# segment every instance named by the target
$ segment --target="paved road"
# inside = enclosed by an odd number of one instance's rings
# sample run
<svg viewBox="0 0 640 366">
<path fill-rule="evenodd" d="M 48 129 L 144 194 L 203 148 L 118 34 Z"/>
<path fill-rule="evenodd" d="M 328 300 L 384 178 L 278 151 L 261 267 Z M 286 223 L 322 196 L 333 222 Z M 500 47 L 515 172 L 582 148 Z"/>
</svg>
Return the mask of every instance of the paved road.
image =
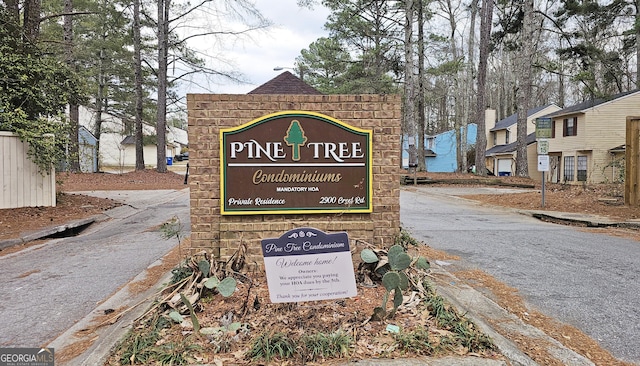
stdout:
<svg viewBox="0 0 640 366">
<path fill-rule="evenodd" d="M 0 318 L 2 322 L 0 333 L 0 347 L 36 347 L 43 346 L 91 312 L 97 305 L 165 254 L 178 243 L 174 240 L 163 240 L 157 226 L 175 216 L 179 217 L 185 228 L 185 234 L 189 235 L 189 194 L 186 190 L 86 192 L 92 195 L 120 200 L 129 204 L 110 211 L 111 219 L 91 226 L 78 236 L 51 240 L 23 251 L 0 257 Z"/>
<path fill-rule="evenodd" d="M 506 209 L 498 210 L 476 205 L 468 201 L 446 195 L 453 193 L 420 186 L 417 190 L 404 188 L 401 193 L 401 221 L 404 228 L 411 232 L 413 236 L 433 247 L 461 257 L 461 261 L 455 261 L 454 267 L 480 269 L 518 290 L 527 302 L 544 313 L 580 329 L 595 339 L 617 358 L 640 364 L 640 281 L 640 243 L 632 240 L 584 232 L 578 228 L 542 222 Z"/>
</svg>

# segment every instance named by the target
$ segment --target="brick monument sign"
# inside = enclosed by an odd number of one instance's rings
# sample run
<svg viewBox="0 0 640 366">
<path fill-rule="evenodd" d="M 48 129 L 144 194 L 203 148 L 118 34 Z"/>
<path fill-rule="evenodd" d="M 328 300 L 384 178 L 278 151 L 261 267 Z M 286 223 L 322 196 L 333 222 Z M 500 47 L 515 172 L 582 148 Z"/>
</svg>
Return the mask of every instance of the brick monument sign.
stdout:
<svg viewBox="0 0 640 366">
<path fill-rule="evenodd" d="M 352 243 L 359 239 L 380 247 L 389 247 L 400 230 L 399 205 L 400 127 L 400 97 L 393 95 L 315 95 L 257 94 L 237 95 L 191 94 L 187 96 L 190 152 L 191 252 L 209 249 L 222 258 L 228 258 L 243 241 L 248 247 L 249 261 L 262 263 L 261 239 L 279 236 L 298 227 L 313 227 L 326 232 L 347 232 Z"/>
</svg>

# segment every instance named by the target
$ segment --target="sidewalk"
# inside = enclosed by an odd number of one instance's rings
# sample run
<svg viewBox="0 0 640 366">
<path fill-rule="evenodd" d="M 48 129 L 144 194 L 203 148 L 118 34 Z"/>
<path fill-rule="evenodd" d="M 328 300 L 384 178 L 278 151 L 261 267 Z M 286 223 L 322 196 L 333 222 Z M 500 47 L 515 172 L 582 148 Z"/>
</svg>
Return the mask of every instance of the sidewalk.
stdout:
<svg viewBox="0 0 640 366">
<path fill-rule="evenodd" d="M 619 227 L 640 230 L 640 220 L 618 221 L 612 220 L 606 217 L 596 215 L 576 213 L 572 213 L 553 211 L 531 210 L 518 210 L 519 213 L 531 216 L 538 219 L 557 223 L 572 224 L 577 224 L 589 227 Z"/>
<path fill-rule="evenodd" d="M 432 267 L 432 276 L 438 292 L 461 313 L 473 320 L 480 330 L 491 337 L 508 362 L 467 357 L 421 358 L 390 360 L 360 360 L 357 364 L 370 366 L 377 365 L 449 365 L 453 366 L 476 365 L 496 366 L 501 365 L 538 365 L 508 338 L 525 337 L 533 340 L 561 363 L 565 365 L 594 365 L 591 361 L 567 348 L 557 341 L 538 329 L 525 323 L 476 290 L 465 284 L 442 267 L 434 263 Z M 157 280 L 156 284 L 143 293 L 137 294 L 129 293 L 126 286 L 96 307 L 96 309 L 48 345 L 62 351 L 66 347 L 72 346 L 88 340 L 77 337 L 108 309 L 118 308 L 123 305 L 136 306 L 114 323 L 97 329 L 95 333 L 89 335 L 93 341 L 89 347 L 70 361 L 60 364 L 71 365 L 95 365 L 104 363 L 114 346 L 126 332 L 134 320 L 149 308 L 153 300 L 153 295 L 168 279 L 169 272 Z M 636 228 L 640 229 L 640 222 L 615 222 L 603 217 L 570 213 L 542 211 L 520 211 L 519 213 L 542 219 L 594 227 L 613 226 Z M 79 220 L 32 234 L 27 237 L 0 241 L 0 249 L 45 237 L 49 235 L 104 219 L 109 216 L 109 212 L 86 220 Z M 137 277 L 143 278 L 147 275 L 146 270 Z M 127 210 L 126 205 L 113 210 Z M 349 361 L 338 365 L 349 365 Z"/>
</svg>

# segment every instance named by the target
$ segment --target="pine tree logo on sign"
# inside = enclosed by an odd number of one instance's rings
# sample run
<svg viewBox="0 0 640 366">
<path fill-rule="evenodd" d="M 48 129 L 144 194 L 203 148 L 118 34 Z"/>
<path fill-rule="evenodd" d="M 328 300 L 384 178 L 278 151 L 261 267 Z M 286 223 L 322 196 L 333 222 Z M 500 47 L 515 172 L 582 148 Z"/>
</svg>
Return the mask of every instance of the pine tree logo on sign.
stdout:
<svg viewBox="0 0 640 366">
<path fill-rule="evenodd" d="M 299 121 L 293 120 L 287 131 L 287 135 L 284 139 L 287 145 L 291 146 L 292 152 L 292 160 L 297 161 L 301 159 L 299 155 L 300 151 L 300 146 L 304 145 L 307 140 L 304 134 L 304 131 L 301 127 Z"/>
</svg>

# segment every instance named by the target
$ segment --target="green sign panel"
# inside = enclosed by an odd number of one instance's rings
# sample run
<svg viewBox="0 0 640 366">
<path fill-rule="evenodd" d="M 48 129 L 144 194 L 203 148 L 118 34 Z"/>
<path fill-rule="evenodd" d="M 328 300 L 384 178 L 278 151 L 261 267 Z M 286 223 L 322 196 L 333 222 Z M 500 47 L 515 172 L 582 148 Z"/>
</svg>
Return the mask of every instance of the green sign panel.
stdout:
<svg viewBox="0 0 640 366">
<path fill-rule="evenodd" d="M 552 126 L 553 126 L 551 118 L 536 118 L 535 122 L 536 126 L 536 138 L 552 138 Z"/>
</svg>

